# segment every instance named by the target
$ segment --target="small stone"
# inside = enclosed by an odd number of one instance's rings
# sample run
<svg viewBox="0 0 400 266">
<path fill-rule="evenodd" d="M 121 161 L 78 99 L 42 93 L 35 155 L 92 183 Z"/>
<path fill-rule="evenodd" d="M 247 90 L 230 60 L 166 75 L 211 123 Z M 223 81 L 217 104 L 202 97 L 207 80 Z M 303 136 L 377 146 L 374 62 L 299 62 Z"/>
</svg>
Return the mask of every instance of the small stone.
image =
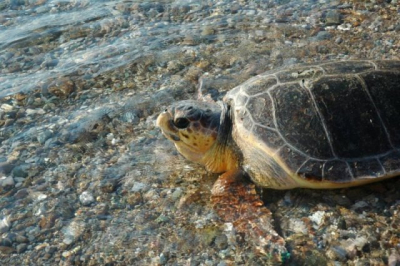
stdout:
<svg viewBox="0 0 400 266">
<path fill-rule="evenodd" d="M 46 59 L 41 65 L 42 68 L 51 68 L 57 66 L 59 62 L 59 60 L 55 59 L 54 59 L 48 58 L 50 59 Z"/>
<path fill-rule="evenodd" d="M 175 201 L 179 199 L 182 195 L 182 193 L 183 193 L 181 188 L 178 188 L 172 193 L 171 198 L 174 202 Z"/>
<path fill-rule="evenodd" d="M 14 197 L 17 199 L 22 199 L 29 195 L 29 193 L 27 189 L 24 188 L 19 190 L 15 193 Z"/>
<path fill-rule="evenodd" d="M 185 67 L 177 60 L 173 60 L 169 62 L 168 62 L 167 66 L 167 70 L 170 72 L 175 73 L 183 69 Z"/>
<path fill-rule="evenodd" d="M 335 39 L 335 43 L 338 44 L 342 43 L 343 39 L 340 37 L 339 37 Z"/>
<path fill-rule="evenodd" d="M 46 141 L 47 140 L 52 137 L 53 134 L 54 133 L 49 130 L 46 130 L 38 134 L 37 139 L 39 143 L 44 144 Z"/>
<path fill-rule="evenodd" d="M 0 247 L 0 254 L 11 254 L 15 252 L 15 249 L 11 247 L 1 246 Z"/>
<path fill-rule="evenodd" d="M 308 231 L 308 228 L 304 221 L 300 219 L 290 219 L 289 221 L 288 230 L 293 232 L 295 233 L 306 234 L 310 233 Z"/>
<path fill-rule="evenodd" d="M 68 97 L 74 90 L 74 82 L 71 80 L 67 78 L 62 78 L 60 79 L 55 81 L 51 83 L 47 89 L 49 93 L 50 93 L 57 96 L 57 97 L 64 98 Z"/>
<path fill-rule="evenodd" d="M 209 35 L 211 35 L 215 33 L 215 31 L 213 27 L 208 25 L 204 27 L 201 34 L 204 36 Z"/>
<path fill-rule="evenodd" d="M 327 256 L 332 260 L 336 260 L 345 261 L 346 259 L 346 254 L 347 254 L 346 250 L 345 250 L 339 246 L 332 246 L 327 252 Z"/>
<path fill-rule="evenodd" d="M 369 206 L 368 202 L 362 200 L 357 202 L 350 208 L 354 210 L 367 208 Z"/>
<path fill-rule="evenodd" d="M 0 187 L 1 187 L 7 190 L 14 186 L 15 183 L 13 178 L 10 176 L 2 176 L 4 177 L 0 177 Z"/>
<path fill-rule="evenodd" d="M 223 250 L 227 248 L 228 246 L 228 240 L 226 236 L 227 235 L 221 234 L 216 237 L 214 243 L 215 241 L 215 245 L 219 248 L 217 249 Z"/>
<path fill-rule="evenodd" d="M 55 221 L 57 217 L 54 214 L 51 214 L 43 216 L 39 222 L 39 227 L 42 229 L 49 229 L 53 227 L 55 223 Z"/>
<path fill-rule="evenodd" d="M 28 177 L 29 173 L 28 172 L 30 168 L 30 165 L 28 164 L 23 164 L 16 166 L 12 171 L 12 176 L 15 177 L 21 177 L 25 178 Z"/>
<path fill-rule="evenodd" d="M 340 24 L 340 13 L 336 10 L 331 10 L 327 12 L 325 20 L 325 23 L 327 26 L 338 25 Z"/>
<path fill-rule="evenodd" d="M 17 234 L 15 238 L 15 242 L 18 243 L 29 243 L 29 239 L 27 237 Z"/>
<path fill-rule="evenodd" d="M 127 203 L 132 206 L 138 205 L 139 204 L 143 201 L 142 196 L 140 192 L 134 192 L 128 196 L 127 199 Z"/>
<path fill-rule="evenodd" d="M 313 226 L 316 230 L 317 229 L 323 224 L 325 216 L 325 212 L 323 211 L 316 211 L 315 213 L 308 217 L 311 218 L 309 219 L 313 222 Z"/>
<path fill-rule="evenodd" d="M 131 189 L 132 192 L 142 192 L 147 191 L 149 187 L 145 184 L 140 182 L 135 182 L 132 188 Z"/>
<path fill-rule="evenodd" d="M 315 35 L 314 40 L 320 41 L 323 40 L 328 40 L 332 38 L 332 36 L 329 32 L 325 31 L 322 31 L 318 32 L 316 36 Z"/>
<path fill-rule="evenodd" d="M 17 253 L 22 253 L 26 251 L 27 249 L 27 244 L 22 243 L 22 244 L 17 245 L 16 248 Z"/>
<path fill-rule="evenodd" d="M 193 35 L 186 35 L 183 41 L 183 44 L 190 45 L 197 45 L 200 41 L 201 40 L 197 37 Z"/>
<path fill-rule="evenodd" d="M 107 193 L 113 193 L 117 188 L 119 183 L 119 179 L 115 179 L 115 178 L 113 179 L 106 179 L 101 181 L 100 188 L 102 192 Z"/>
<path fill-rule="evenodd" d="M 79 197 L 80 201 L 83 204 L 81 205 L 87 206 L 94 202 L 94 197 L 92 193 L 88 191 L 84 191 Z"/>
<path fill-rule="evenodd" d="M 10 239 L 6 238 L 2 238 L 0 241 L 0 246 L 4 246 L 11 247 L 12 245 L 12 243 Z"/>
<path fill-rule="evenodd" d="M 168 257 L 163 253 L 161 253 L 159 257 L 159 261 L 161 265 L 165 265 L 167 263 L 168 259 Z"/>
<path fill-rule="evenodd" d="M 8 162 L 0 162 L 0 174 L 8 175 L 12 171 L 15 166 L 15 165 L 12 164 Z"/>
<path fill-rule="evenodd" d="M 391 253 L 388 259 L 388 266 L 395 266 L 399 264 L 400 262 L 400 256 L 394 248 L 393 250 L 392 248 Z"/>
<path fill-rule="evenodd" d="M 13 106 L 9 104 L 5 104 L 5 103 L 1 105 L 0 108 L 1 109 L 8 112 L 13 110 Z"/>
</svg>

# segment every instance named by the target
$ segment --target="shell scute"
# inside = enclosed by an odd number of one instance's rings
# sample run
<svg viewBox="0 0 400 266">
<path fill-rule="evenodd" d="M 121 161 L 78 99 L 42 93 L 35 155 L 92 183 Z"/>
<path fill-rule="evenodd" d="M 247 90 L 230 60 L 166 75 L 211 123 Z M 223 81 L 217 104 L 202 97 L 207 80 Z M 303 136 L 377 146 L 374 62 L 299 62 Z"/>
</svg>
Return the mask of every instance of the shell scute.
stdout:
<svg viewBox="0 0 400 266">
<path fill-rule="evenodd" d="M 304 80 L 315 80 L 322 76 L 324 73 L 322 69 L 320 67 L 316 66 L 301 66 L 303 67 L 298 67 L 276 73 L 276 75 L 280 83 L 300 82 Z"/>
<path fill-rule="evenodd" d="M 330 160 L 325 163 L 323 169 L 323 176 L 324 180 L 334 181 L 339 182 L 348 182 L 352 180 L 353 180 L 352 173 L 349 167 L 345 161 L 337 160 Z"/>
<path fill-rule="evenodd" d="M 307 159 L 308 158 L 299 153 L 286 145 L 280 149 L 278 154 L 279 156 L 279 158 L 284 158 L 285 160 L 285 162 L 290 169 L 298 169 Z"/>
<path fill-rule="evenodd" d="M 247 104 L 247 109 L 251 111 L 251 115 L 255 123 L 259 123 L 263 126 L 275 128 L 275 126 L 273 118 L 273 104 L 271 99 L 267 92 L 258 96 L 254 97 L 250 97 L 250 98 Z"/>
<path fill-rule="evenodd" d="M 383 175 L 385 171 L 382 167 L 382 166 L 378 160 L 374 158 L 371 159 L 355 161 L 349 163 L 351 169 L 354 174 L 354 176 L 368 176 L 377 177 Z"/>
<path fill-rule="evenodd" d="M 398 151 L 393 151 L 387 155 L 380 158 L 380 161 L 384 168 L 387 173 L 396 172 L 400 172 L 400 152 Z"/>
<path fill-rule="evenodd" d="M 362 72 L 373 70 L 375 69 L 375 67 L 373 63 L 369 61 L 338 61 L 340 62 L 327 63 L 322 65 L 321 67 L 325 70 L 326 74 L 335 74 L 333 75 L 342 74 L 356 74 Z"/>
<path fill-rule="evenodd" d="M 397 148 L 400 148 L 400 91 L 399 87 L 400 81 L 400 75 L 393 72 L 376 71 L 371 75 L 366 74 L 360 75 L 364 81 L 375 105 L 380 114 L 382 121 L 385 126 L 392 144 Z"/>
<path fill-rule="evenodd" d="M 262 127 L 256 124 L 253 130 L 253 133 L 261 139 L 264 143 L 268 143 L 268 145 L 271 149 L 275 150 L 279 148 L 285 144 L 285 143 L 278 133 L 274 130 L 267 128 Z"/>
<path fill-rule="evenodd" d="M 375 65 L 377 66 L 379 70 L 387 70 L 400 69 L 400 61 L 398 60 L 377 60 L 379 61 L 374 61 Z"/>
<path fill-rule="evenodd" d="M 241 121 L 239 122 L 243 124 L 243 125 L 246 130 L 251 130 L 251 129 L 253 126 L 253 122 L 251 118 L 251 116 L 247 109 L 243 108 L 244 109 L 240 109 L 236 110 L 236 112 L 235 116 L 237 117 L 237 121 Z"/>
<path fill-rule="evenodd" d="M 279 85 L 271 91 L 271 95 L 274 101 L 275 107 L 276 124 L 278 129 L 286 141 L 299 150 L 311 157 L 327 159 L 333 157 L 332 151 L 330 146 L 319 116 L 313 105 L 312 99 L 306 91 L 298 84 L 292 84 L 288 85 Z"/>
<path fill-rule="evenodd" d="M 324 165 L 324 161 L 319 161 L 311 159 L 307 161 L 298 169 L 297 174 L 301 177 L 307 180 L 320 181 L 322 181 L 323 178 L 322 171 Z"/>
<path fill-rule="evenodd" d="M 235 99 L 235 106 L 237 107 L 241 107 L 245 106 L 248 100 L 248 96 L 246 96 L 246 95 L 242 93 L 238 93 Z"/>
<path fill-rule="evenodd" d="M 335 77 L 324 77 L 313 86 L 312 93 L 314 94 L 316 103 L 324 119 L 327 128 L 330 134 L 333 148 L 336 155 L 340 158 L 358 158 L 375 155 L 386 152 L 390 149 L 390 145 L 380 119 L 373 104 L 359 79 L 352 77 L 345 78 L 339 76 Z"/>
<path fill-rule="evenodd" d="M 243 90 L 250 96 L 261 93 L 266 92 L 268 89 L 277 84 L 277 81 L 275 77 L 273 76 L 269 76 L 265 77 L 261 77 L 248 84 L 247 86 L 244 86 Z"/>
</svg>

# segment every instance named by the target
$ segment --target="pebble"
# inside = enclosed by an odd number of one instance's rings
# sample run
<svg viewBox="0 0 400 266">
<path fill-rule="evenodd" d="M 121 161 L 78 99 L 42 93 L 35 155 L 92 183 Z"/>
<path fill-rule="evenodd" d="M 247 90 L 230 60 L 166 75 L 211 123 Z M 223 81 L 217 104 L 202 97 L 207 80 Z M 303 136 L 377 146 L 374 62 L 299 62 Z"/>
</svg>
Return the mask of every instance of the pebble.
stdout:
<svg viewBox="0 0 400 266">
<path fill-rule="evenodd" d="M 319 31 L 315 37 L 312 38 L 317 41 L 332 39 L 330 38 L 332 38 L 332 34 L 326 31 Z"/>
<path fill-rule="evenodd" d="M 12 175 L 15 177 L 20 177 L 24 178 L 28 177 L 29 173 L 30 165 L 28 164 L 23 164 L 16 166 L 12 171 Z"/>
<path fill-rule="evenodd" d="M 341 44 L 343 41 L 344 40 L 340 37 L 338 37 L 335 39 L 335 43 L 337 44 Z"/>
<path fill-rule="evenodd" d="M 143 192 L 148 190 L 149 188 L 150 187 L 146 184 L 139 182 L 135 182 L 131 189 L 132 192 Z"/>
<path fill-rule="evenodd" d="M 17 234 L 15 238 L 15 242 L 18 243 L 29 243 L 29 239 L 26 237 L 22 235 Z"/>
<path fill-rule="evenodd" d="M 107 193 L 113 193 L 117 188 L 120 180 L 115 178 L 113 179 L 106 179 L 101 181 L 100 188 L 102 192 Z"/>
<path fill-rule="evenodd" d="M 325 216 L 326 215 L 324 211 L 316 211 L 315 213 L 310 216 L 309 215 L 310 220 L 314 223 L 313 226 L 316 230 L 317 229 L 323 224 Z"/>
<path fill-rule="evenodd" d="M 8 217 L 3 216 L 0 220 L 0 233 L 4 233 L 8 231 L 9 231 L 10 225 L 11 225 Z"/>
<path fill-rule="evenodd" d="M 0 162 L 0 175 L 2 174 L 6 175 L 10 174 L 13 169 L 15 166 L 14 164 L 7 162 Z"/>
<path fill-rule="evenodd" d="M 336 10 L 331 10 L 327 12 L 325 20 L 325 23 L 327 26 L 338 25 L 340 24 L 340 13 Z"/>
<path fill-rule="evenodd" d="M 45 130 L 45 131 L 39 133 L 37 137 L 38 141 L 40 144 L 44 144 L 47 140 L 53 136 L 53 132 L 49 130 Z"/>
<path fill-rule="evenodd" d="M 215 244 L 219 250 L 223 250 L 227 248 L 228 246 L 228 239 L 226 235 L 224 234 L 220 234 L 222 235 L 218 235 L 215 239 L 215 241 L 214 239 Z"/>
<path fill-rule="evenodd" d="M 17 254 L 18 252 L 19 254 L 25 252 L 27 249 L 27 244 L 21 243 L 23 244 L 18 244 L 16 247 Z"/>
<path fill-rule="evenodd" d="M 162 252 L 159 256 L 159 262 L 161 265 L 165 265 L 167 263 L 168 259 L 168 257 L 163 253 Z"/>
<path fill-rule="evenodd" d="M 79 197 L 79 199 L 82 204 L 82 205 L 87 206 L 91 204 L 95 201 L 94 197 L 92 193 L 88 191 L 84 191 L 84 193 L 83 191 Z"/>
<path fill-rule="evenodd" d="M 347 254 L 346 250 L 339 246 L 333 246 L 328 250 L 327 255 L 330 259 L 335 260 L 345 261 L 346 260 L 346 256 Z"/>
<path fill-rule="evenodd" d="M 12 245 L 12 241 L 11 243 L 10 239 L 6 238 L 2 238 L 0 241 L 0 246 L 4 246 L 11 247 Z"/>
<path fill-rule="evenodd" d="M 14 186 L 15 183 L 13 178 L 10 176 L 4 176 L 0 177 L 0 187 L 5 188 L 3 189 L 7 189 Z"/>
</svg>

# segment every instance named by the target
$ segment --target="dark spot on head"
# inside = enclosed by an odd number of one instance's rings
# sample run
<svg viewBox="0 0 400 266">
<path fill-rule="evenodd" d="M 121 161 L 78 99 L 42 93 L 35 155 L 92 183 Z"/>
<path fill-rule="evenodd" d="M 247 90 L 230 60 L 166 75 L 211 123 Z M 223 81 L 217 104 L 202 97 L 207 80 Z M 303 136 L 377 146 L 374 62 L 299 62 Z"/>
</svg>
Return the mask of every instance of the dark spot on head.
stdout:
<svg viewBox="0 0 400 266">
<path fill-rule="evenodd" d="M 192 129 L 189 128 L 187 129 L 188 133 L 192 133 Z"/>
<path fill-rule="evenodd" d="M 197 147 L 198 146 L 197 143 L 192 143 L 194 144 L 192 145 Z"/>
<path fill-rule="evenodd" d="M 183 133 L 182 132 L 182 136 L 186 138 L 189 138 L 189 136 Z"/>
<path fill-rule="evenodd" d="M 200 128 L 200 123 L 198 122 L 197 122 L 193 123 L 193 125 L 194 129 L 199 130 Z"/>
<path fill-rule="evenodd" d="M 194 140 L 198 140 L 197 139 L 194 135 L 193 138 Z"/>
</svg>

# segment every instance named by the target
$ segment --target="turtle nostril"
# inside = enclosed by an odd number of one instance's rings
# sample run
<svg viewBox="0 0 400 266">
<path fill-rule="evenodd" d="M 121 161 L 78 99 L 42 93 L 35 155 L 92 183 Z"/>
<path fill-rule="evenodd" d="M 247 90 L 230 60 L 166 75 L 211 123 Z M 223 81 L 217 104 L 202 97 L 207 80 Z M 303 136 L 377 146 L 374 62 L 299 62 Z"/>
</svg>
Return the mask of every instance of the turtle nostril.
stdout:
<svg viewBox="0 0 400 266">
<path fill-rule="evenodd" d="M 179 118 L 174 121 L 174 124 L 177 128 L 182 129 L 187 128 L 190 122 L 187 118 Z"/>
</svg>

